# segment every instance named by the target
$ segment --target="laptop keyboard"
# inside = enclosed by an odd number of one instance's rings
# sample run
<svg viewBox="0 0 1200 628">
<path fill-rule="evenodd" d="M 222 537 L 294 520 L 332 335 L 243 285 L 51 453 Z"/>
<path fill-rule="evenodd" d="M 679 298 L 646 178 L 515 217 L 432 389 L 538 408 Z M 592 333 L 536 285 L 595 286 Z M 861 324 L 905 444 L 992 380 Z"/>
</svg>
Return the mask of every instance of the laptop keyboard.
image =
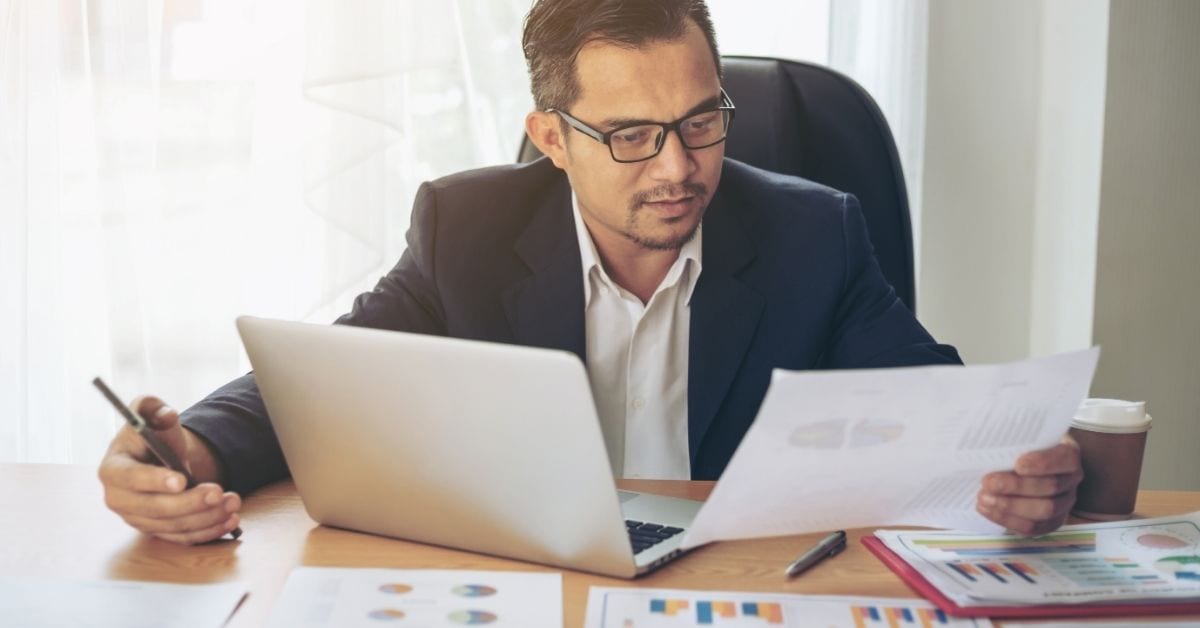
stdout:
<svg viewBox="0 0 1200 628">
<path fill-rule="evenodd" d="M 682 528 L 665 526 L 658 524 L 630 520 L 626 520 L 626 525 L 633 549 L 635 555 L 684 531 Z"/>
</svg>

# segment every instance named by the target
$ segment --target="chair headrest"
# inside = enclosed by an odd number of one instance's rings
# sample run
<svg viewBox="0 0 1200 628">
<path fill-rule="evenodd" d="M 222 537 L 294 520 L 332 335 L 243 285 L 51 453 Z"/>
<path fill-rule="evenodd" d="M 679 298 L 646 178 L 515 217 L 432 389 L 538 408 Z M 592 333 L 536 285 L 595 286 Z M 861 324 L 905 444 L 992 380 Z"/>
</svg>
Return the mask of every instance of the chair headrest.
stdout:
<svg viewBox="0 0 1200 628">
<path fill-rule="evenodd" d="M 912 309 L 916 303 L 911 228 L 907 193 L 899 158 L 888 124 L 872 98 L 856 82 L 828 68 L 807 63 L 754 57 L 724 57 L 724 86 L 738 110 L 726 146 L 726 156 L 772 171 L 799 176 L 855 195 L 860 202 L 882 270 L 902 300 Z"/>
<path fill-rule="evenodd" d="M 802 172 L 802 156 L 804 148 L 801 142 L 801 124 L 804 119 L 803 104 L 782 64 L 777 60 L 737 58 L 725 58 L 724 63 L 724 86 L 737 108 L 731 133 L 727 141 L 726 156 L 774 172 L 797 175 Z"/>
</svg>

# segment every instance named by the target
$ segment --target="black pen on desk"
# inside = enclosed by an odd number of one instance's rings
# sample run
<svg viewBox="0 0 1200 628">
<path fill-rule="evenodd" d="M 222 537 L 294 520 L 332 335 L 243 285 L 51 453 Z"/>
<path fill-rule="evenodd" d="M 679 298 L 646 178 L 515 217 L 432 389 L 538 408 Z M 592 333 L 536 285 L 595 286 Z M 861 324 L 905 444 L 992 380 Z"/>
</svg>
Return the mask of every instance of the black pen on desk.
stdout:
<svg viewBox="0 0 1200 628">
<path fill-rule="evenodd" d="M 846 547 L 846 532 L 839 530 L 828 535 L 790 564 L 785 570 L 785 575 L 790 578 L 799 575 L 823 560 L 840 552 Z"/>
<path fill-rule="evenodd" d="M 186 467 L 171 448 L 163 442 L 143 418 L 124 404 L 104 382 L 101 378 L 97 377 L 92 380 L 93 384 L 127 422 L 134 431 L 138 433 L 158 460 L 164 466 L 182 474 L 186 481 L 186 488 L 193 488 L 197 483 L 194 477 L 187 471 Z M 235 541 L 243 534 L 241 528 L 237 527 L 229 533 Z"/>
</svg>

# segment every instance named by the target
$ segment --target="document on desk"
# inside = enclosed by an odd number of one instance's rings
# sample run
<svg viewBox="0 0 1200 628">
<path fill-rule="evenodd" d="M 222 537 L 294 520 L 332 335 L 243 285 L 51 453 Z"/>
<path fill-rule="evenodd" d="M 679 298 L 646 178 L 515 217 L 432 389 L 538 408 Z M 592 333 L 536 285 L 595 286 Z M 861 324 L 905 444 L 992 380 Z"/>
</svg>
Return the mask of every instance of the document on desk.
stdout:
<svg viewBox="0 0 1200 628">
<path fill-rule="evenodd" d="M 225 624 L 247 593 L 246 584 L 238 582 L 211 584 L 184 584 L 115 580 L 76 580 L 60 578 L 20 577 L 0 577 L 0 625 L 28 628 L 46 628 L 68 626 L 83 628 L 218 628 Z"/>
<path fill-rule="evenodd" d="M 273 610 L 269 627 L 274 628 L 374 627 L 392 621 L 402 626 L 447 627 L 485 624 L 496 627 L 562 628 L 562 590 L 560 573 L 445 570 L 418 570 L 298 567 L 293 569 Z"/>
<path fill-rule="evenodd" d="M 1100 350 L 1092 349 L 1010 364 L 809 372 L 775 371 L 761 410 L 684 539 L 684 547 L 695 547 L 711 541 L 784 535 L 879 525 L 919 525 L 997 533 L 1003 530 L 974 511 L 975 498 L 984 474 L 1011 468 L 1022 453 L 1055 445 L 1065 435 L 1076 408 L 1087 394 Z"/>
<path fill-rule="evenodd" d="M 897 626 L 961 628 L 983 628 L 993 626 L 987 619 L 950 617 L 926 601 L 918 599 L 873 598 L 852 596 L 817 596 L 769 593 L 592 587 L 589 591 L 585 628 L 680 628 L 711 626 L 726 628 L 761 628 L 765 626 L 841 628 L 859 628 Z"/>
<path fill-rule="evenodd" d="M 1130 628 L 1130 621 L 1116 622 L 1074 621 L 1055 621 L 1053 622 L 1041 622 L 1031 623 L 1023 622 L 1018 624 L 1019 628 Z M 1160 621 L 1148 621 L 1142 624 L 1143 628 L 1200 628 L 1200 621 Z"/>
<path fill-rule="evenodd" d="M 874 535 L 949 599 L 962 607 L 1031 604 L 1095 603 L 1125 601 L 1200 601 L 1200 512 L 1150 519 L 1065 526 L 1056 531 L 1039 537 L 1021 537 L 1009 535 L 983 536 L 954 532 L 878 530 Z"/>
</svg>

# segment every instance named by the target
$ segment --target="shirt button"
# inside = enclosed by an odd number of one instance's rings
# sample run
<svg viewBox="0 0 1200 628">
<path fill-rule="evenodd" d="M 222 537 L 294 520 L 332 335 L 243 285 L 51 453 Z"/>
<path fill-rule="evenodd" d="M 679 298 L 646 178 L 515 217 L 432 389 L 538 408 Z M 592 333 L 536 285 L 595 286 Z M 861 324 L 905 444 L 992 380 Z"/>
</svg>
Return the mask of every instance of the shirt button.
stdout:
<svg viewBox="0 0 1200 628">
<path fill-rule="evenodd" d="M 646 404 L 645 398 L 638 397 L 633 400 L 633 404 L 634 409 L 639 410 L 643 409 Z"/>
</svg>

